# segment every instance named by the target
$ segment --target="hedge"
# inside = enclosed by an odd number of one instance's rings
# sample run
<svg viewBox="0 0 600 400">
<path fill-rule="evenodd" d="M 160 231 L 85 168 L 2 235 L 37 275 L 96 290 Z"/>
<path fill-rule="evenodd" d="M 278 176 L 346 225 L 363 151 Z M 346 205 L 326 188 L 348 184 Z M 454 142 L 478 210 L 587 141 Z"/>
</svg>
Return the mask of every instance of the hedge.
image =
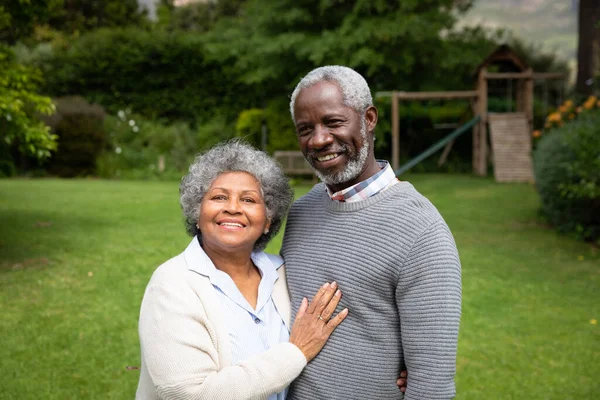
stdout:
<svg viewBox="0 0 600 400">
<path fill-rule="evenodd" d="M 594 111 L 580 117 L 576 120 L 553 130 L 539 140 L 534 155 L 534 169 L 536 184 L 541 200 L 542 212 L 549 222 L 560 231 L 573 234 L 585 240 L 596 241 L 600 239 L 600 112 Z"/>
</svg>

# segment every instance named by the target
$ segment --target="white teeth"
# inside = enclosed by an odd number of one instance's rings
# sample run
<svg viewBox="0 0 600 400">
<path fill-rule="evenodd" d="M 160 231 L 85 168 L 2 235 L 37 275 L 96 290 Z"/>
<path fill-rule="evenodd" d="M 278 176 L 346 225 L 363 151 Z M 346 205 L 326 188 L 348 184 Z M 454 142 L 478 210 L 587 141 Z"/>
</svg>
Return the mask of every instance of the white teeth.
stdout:
<svg viewBox="0 0 600 400">
<path fill-rule="evenodd" d="M 333 159 L 337 157 L 337 154 L 332 154 L 321 157 L 317 157 L 317 160 L 321 162 L 326 161 Z"/>
<path fill-rule="evenodd" d="M 237 227 L 241 228 L 243 227 L 242 225 L 237 223 L 232 223 L 224 222 L 219 224 L 222 226 L 226 226 Z"/>
</svg>

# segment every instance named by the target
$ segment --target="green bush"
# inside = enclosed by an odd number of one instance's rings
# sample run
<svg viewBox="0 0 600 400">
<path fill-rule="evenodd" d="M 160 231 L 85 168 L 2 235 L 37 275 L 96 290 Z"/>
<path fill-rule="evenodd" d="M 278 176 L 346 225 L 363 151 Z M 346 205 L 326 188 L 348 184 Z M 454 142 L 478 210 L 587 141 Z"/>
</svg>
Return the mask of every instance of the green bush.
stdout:
<svg viewBox="0 0 600 400">
<path fill-rule="evenodd" d="M 54 113 L 55 107 L 50 98 L 39 94 L 41 85 L 43 81 L 42 75 L 38 69 L 16 63 L 13 51 L 4 45 L 0 44 L 0 136 L 4 150 L 0 152 L 0 157 L 5 173 L 14 171 L 14 167 L 12 157 L 10 157 L 11 149 L 15 149 L 19 156 L 23 158 L 30 158 L 42 162 L 50 157 L 52 150 L 56 149 L 56 136 L 51 133 L 49 127 L 38 118 L 39 114 L 48 115 Z"/>
<path fill-rule="evenodd" d="M 233 136 L 233 128 L 227 124 L 223 118 L 217 117 L 204 123 L 199 123 L 197 128 L 193 128 L 186 122 L 169 123 L 165 121 L 153 120 L 148 120 L 138 115 L 133 114 L 130 109 L 118 110 L 117 116 L 108 116 L 105 121 L 105 129 L 109 135 L 109 142 L 104 151 L 97 160 L 97 172 L 99 176 L 107 178 L 144 179 L 179 179 L 186 171 L 197 153 L 213 146 L 217 143 Z"/>
<path fill-rule="evenodd" d="M 580 238 L 594 241 L 600 239 L 600 114 L 596 111 L 581 116 L 576 120 L 551 131 L 540 140 L 534 153 L 534 169 L 536 184 L 542 202 L 542 212 L 551 224 L 560 231 L 574 234 Z"/>
<path fill-rule="evenodd" d="M 249 142 L 258 148 L 262 148 L 262 128 L 263 120 L 266 124 L 267 132 L 267 137 L 266 150 L 271 153 L 278 150 L 298 150 L 298 144 L 294 125 L 290 116 L 288 99 L 283 98 L 281 99 L 275 99 L 269 102 L 266 108 L 262 109 L 258 109 L 254 108 L 242 111 L 239 115 L 235 126 L 236 132 L 236 137 L 242 137 Z"/>
<path fill-rule="evenodd" d="M 216 113 L 223 114 L 233 122 L 240 111 L 249 107 L 259 94 L 236 84 L 236 77 L 230 67 L 206 60 L 202 37 L 196 34 L 181 32 L 151 31 L 133 28 L 120 29 L 101 29 L 82 36 L 65 49 L 57 47 L 52 52 L 38 52 L 29 55 L 32 63 L 40 67 L 48 76 L 45 87 L 46 91 L 55 97 L 79 93 L 89 100 L 103 106 L 112 114 L 127 108 L 149 120 L 162 119 L 172 122 L 182 120 L 192 123 L 212 119 Z"/>
<path fill-rule="evenodd" d="M 107 140 L 107 135 L 103 127 L 105 112 L 103 108 L 95 104 L 89 104 L 83 97 L 72 96 L 55 99 L 56 113 L 50 117 L 44 117 L 45 122 L 52 128 L 53 133 L 58 136 L 58 149 L 53 155 L 47 169 L 50 174 L 66 177 L 70 177 L 90 175 L 95 173 L 96 159 L 106 144 Z"/>
</svg>

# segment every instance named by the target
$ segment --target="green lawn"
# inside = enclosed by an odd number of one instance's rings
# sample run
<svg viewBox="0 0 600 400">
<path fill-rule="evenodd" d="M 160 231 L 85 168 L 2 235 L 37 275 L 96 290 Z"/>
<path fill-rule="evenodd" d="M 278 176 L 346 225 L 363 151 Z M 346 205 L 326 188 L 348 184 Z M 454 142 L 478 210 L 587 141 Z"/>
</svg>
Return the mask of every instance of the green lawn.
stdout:
<svg viewBox="0 0 600 400">
<path fill-rule="evenodd" d="M 127 365 L 139 365 L 137 317 L 143 290 L 153 270 L 166 259 L 182 251 L 190 239 L 185 235 L 178 205 L 178 184 L 174 182 L 135 182 L 88 180 L 0 180 L 0 359 L 0 399 L 132 399 L 140 372 L 125 370 Z M 594 399 L 600 397 L 600 326 L 593 322 L 600 319 L 600 257 L 598 249 L 560 235 L 540 224 L 537 217 L 538 198 L 530 185 L 502 185 L 468 176 L 414 175 L 406 178 L 438 206 L 454 233 L 463 264 L 463 310 L 458 359 L 458 399 Z M 278 251 L 280 236 L 270 245 L 269 251 Z M 308 189 L 304 187 L 296 189 L 298 195 Z"/>
</svg>

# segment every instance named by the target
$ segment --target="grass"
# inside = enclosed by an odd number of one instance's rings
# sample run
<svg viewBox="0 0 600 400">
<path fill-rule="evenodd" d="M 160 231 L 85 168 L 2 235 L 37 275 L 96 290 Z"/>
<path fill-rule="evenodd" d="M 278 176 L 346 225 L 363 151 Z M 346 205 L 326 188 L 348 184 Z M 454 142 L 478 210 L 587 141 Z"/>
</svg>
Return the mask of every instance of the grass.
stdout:
<svg viewBox="0 0 600 400">
<path fill-rule="evenodd" d="M 139 365 L 137 318 L 143 290 L 153 270 L 166 259 L 182 251 L 189 241 L 183 230 L 178 203 L 177 182 L 134 182 L 91 180 L 0 180 L 0 338 L 0 399 L 132 399 L 140 372 L 125 370 L 127 365 Z M 600 319 L 600 257 L 596 248 L 560 235 L 540 224 L 537 215 L 538 198 L 530 185 L 502 185 L 468 176 L 414 175 L 407 179 L 436 204 L 454 232 L 463 264 L 463 310 L 457 367 L 457 399 L 594 399 L 600 392 L 600 327 L 592 321 Z M 268 246 L 275 253 L 280 245 L 280 236 Z M 304 193 L 308 188 L 299 186 L 296 193 Z"/>
</svg>

